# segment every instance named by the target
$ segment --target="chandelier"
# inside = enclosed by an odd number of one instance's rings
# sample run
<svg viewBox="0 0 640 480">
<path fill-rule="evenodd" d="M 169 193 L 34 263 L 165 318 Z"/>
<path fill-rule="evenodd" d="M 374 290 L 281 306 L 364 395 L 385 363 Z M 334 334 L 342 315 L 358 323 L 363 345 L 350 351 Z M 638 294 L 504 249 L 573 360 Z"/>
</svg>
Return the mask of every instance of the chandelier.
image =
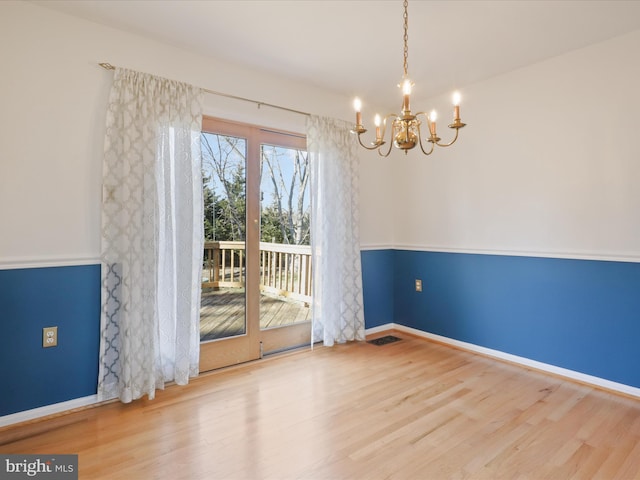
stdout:
<svg viewBox="0 0 640 480">
<path fill-rule="evenodd" d="M 408 0 L 404 0 L 404 12 L 403 16 L 404 28 L 404 72 L 401 84 L 397 86 L 402 88 L 403 98 L 401 115 L 387 114 L 382 121 L 380 115 L 376 114 L 374 122 L 376 129 L 375 141 L 370 146 L 364 145 L 360 136 L 367 131 L 362 124 L 362 116 L 361 112 L 362 104 L 359 98 L 354 99 L 354 106 L 356 113 L 356 124 L 352 132 L 357 134 L 360 145 L 368 150 L 378 150 L 379 155 L 386 157 L 390 154 L 393 145 L 407 153 L 418 144 L 425 155 L 430 155 L 433 151 L 435 146 L 444 147 L 452 145 L 458 138 L 459 129 L 465 127 L 460 118 L 460 94 L 456 91 L 453 96 L 454 112 L 453 122 L 447 126 L 455 130 L 455 137 L 448 143 L 440 143 L 441 139 L 437 134 L 436 127 L 437 114 L 433 109 L 428 116 L 424 111 L 412 114 L 410 108 L 410 98 L 411 90 L 414 84 L 408 76 Z M 430 146 L 425 149 L 420 128 L 422 123 L 418 117 L 423 116 L 429 129 L 429 137 L 425 140 Z M 382 147 L 385 143 L 385 136 L 389 120 L 391 124 L 391 141 L 386 151 Z"/>
</svg>

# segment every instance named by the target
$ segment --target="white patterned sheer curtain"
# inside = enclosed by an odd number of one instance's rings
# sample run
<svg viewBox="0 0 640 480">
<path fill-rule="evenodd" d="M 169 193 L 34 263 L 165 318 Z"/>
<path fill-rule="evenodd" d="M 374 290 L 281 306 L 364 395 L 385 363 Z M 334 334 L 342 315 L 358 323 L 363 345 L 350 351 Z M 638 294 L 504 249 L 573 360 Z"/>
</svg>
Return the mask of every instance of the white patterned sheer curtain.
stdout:
<svg viewBox="0 0 640 480">
<path fill-rule="evenodd" d="M 119 398 L 125 403 L 146 395 L 150 398 L 169 381 L 184 384 L 198 374 L 200 290 L 203 248 L 203 212 L 200 144 L 202 91 L 192 86 L 125 69 L 116 69 L 108 106 L 105 142 L 102 218 L 102 293 L 101 338 L 98 394 L 100 399 Z"/>
<path fill-rule="evenodd" d="M 310 157 L 311 173 L 311 227 L 313 275 L 312 342 L 323 341 L 326 346 L 353 340 L 365 340 L 360 248 L 359 241 L 359 196 L 357 147 L 349 131 L 350 125 L 343 121 L 311 115 L 307 122 L 307 148 Z"/>
</svg>

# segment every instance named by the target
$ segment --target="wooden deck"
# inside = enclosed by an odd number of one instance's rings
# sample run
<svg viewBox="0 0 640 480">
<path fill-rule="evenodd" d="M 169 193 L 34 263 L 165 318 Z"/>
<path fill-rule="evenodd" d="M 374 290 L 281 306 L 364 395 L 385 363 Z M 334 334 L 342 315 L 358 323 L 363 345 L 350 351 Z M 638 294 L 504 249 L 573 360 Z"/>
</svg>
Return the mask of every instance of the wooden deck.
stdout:
<svg viewBox="0 0 640 480">
<path fill-rule="evenodd" d="M 244 289 L 238 288 L 222 288 L 218 290 L 204 290 L 202 294 L 200 320 L 200 335 L 201 341 L 205 341 L 243 334 L 245 319 L 245 298 Z M 303 303 L 265 294 L 260 296 L 260 329 L 266 329 L 311 320 L 310 308 Z"/>
</svg>

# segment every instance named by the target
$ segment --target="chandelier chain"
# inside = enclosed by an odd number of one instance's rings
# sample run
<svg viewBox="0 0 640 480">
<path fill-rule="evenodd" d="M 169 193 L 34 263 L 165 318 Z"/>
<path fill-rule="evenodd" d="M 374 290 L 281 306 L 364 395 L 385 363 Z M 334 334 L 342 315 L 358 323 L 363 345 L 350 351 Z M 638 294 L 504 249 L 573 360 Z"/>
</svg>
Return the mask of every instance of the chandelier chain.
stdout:
<svg viewBox="0 0 640 480">
<path fill-rule="evenodd" d="M 404 78 L 408 78 L 408 0 L 404 0 L 404 12 L 403 16 L 404 24 L 404 62 L 403 66 L 404 70 Z"/>
</svg>

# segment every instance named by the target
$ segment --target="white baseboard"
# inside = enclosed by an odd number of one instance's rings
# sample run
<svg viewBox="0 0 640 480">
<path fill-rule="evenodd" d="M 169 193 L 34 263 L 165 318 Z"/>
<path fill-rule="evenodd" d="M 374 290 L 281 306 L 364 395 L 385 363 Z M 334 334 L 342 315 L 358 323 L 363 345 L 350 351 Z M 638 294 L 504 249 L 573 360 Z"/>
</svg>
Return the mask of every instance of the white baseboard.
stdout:
<svg viewBox="0 0 640 480">
<path fill-rule="evenodd" d="M 391 329 L 395 329 L 399 330 L 399 326 L 394 323 L 390 323 L 378 327 L 370 328 L 365 330 L 365 335 L 377 334 L 378 333 L 386 331 Z"/>
<path fill-rule="evenodd" d="M 98 403 L 98 399 L 97 395 L 92 395 L 90 396 L 84 397 L 41 407 L 0 417 L 0 427 L 4 427 L 6 426 L 36 419 L 86 406 L 92 405 Z"/>
<path fill-rule="evenodd" d="M 384 325 L 366 330 L 365 335 L 374 334 L 389 330 L 396 330 L 437 342 L 453 346 L 457 348 L 528 367 L 541 371 L 546 372 L 585 384 L 635 397 L 640 398 L 640 388 L 635 387 L 615 382 L 598 377 L 540 362 L 523 357 L 518 356 L 438 335 L 416 329 L 393 323 L 389 323 Z"/>
</svg>

